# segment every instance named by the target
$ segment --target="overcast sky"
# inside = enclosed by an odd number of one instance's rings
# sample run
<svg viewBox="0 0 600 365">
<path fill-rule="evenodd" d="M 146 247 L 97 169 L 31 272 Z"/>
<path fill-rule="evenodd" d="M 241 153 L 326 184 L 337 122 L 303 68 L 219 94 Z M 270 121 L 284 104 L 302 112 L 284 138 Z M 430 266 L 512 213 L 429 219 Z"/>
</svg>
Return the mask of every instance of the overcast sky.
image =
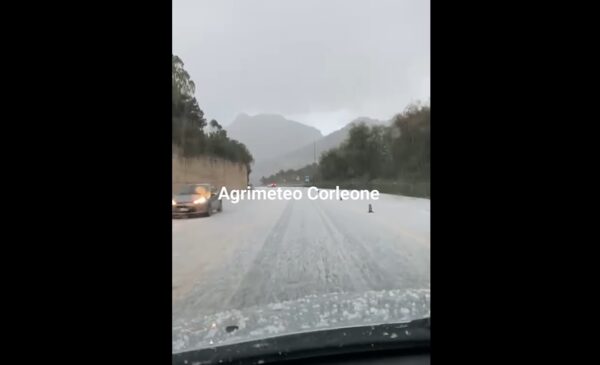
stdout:
<svg viewBox="0 0 600 365">
<path fill-rule="evenodd" d="M 317 128 L 325 134 L 342 127 L 355 117 L 364 116 L 380 119 L 388 119 L 402 110 L 411 101 L 428 99 L 430 95 L 430 5 L 428 0 L 173 0 L 173 53 L 181 57 L 187 70 L 197 85 L 196 97 L 208 120 L 215 118 L 223 124 L 229 124 L 238 113 L 276 113 Z"/>
</svg>

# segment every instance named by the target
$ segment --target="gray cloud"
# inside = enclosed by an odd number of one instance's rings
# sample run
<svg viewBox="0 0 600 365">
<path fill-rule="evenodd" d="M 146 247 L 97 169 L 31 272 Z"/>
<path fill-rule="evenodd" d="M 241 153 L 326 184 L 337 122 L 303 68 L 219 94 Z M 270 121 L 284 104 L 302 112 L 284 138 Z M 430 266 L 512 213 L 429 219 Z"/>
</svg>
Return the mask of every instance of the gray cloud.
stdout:
<svg viewBox="0 0 600 365">
<path fill-rule="evenodd" d="M 428 99 L 430 92 L 430 6 L 427 0 L 173 0 L 173 52 L 181 57 L 197 86 L 196 96 L 207 117 L 217 119 L 227 125 L 239 112 L 256 113 L 262 112 L 277 113 L 319 128 L 325 133 L 341 127 L 354 117 L 363 116 L 385 119 L 402 110 L 410 101 Z"/>
</svg>

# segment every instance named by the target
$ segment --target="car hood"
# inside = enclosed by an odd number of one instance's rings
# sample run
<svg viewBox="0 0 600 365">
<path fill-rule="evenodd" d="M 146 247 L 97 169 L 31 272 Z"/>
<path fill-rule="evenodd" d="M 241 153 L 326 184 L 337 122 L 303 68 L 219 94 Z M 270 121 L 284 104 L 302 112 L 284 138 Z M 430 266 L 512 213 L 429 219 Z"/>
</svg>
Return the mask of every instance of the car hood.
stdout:
<svg viewBox="0 0 600 365">
<path fill-rule="evenodd" d="M 430 316 L 430 289 L 412 289 L 410 290 L 395 290 L 373 291 L 362 293 L 338 293 L 309 296 L 296 300 L 237 310 L 230 310 L 189 320 L 174 320 L 172 336 L 173 340 L 173 353 L 188 351 L 302 332 L 310 332 L 327 329 L 393 323 L 401 323 Z M 231 326 L 237 326 L 235 330 L 231 331 Z"/>
</svg>

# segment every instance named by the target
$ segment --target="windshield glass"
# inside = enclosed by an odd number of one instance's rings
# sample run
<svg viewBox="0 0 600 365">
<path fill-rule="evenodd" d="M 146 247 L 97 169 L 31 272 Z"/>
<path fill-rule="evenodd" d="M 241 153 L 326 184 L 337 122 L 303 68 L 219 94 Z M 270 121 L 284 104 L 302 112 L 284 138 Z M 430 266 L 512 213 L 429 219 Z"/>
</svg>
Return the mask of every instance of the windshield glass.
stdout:
<svg viewBox="0 0 600 365">
<path fill-rule="evenodd" d="M 253 0 L 243 1 L 173 0 L 172 113 L 173 192 L 198 195 L 198 187 L 207 193 L 212 185 L 216 195 L 205 200 L 173 197 L 172 247 L 173 353 L 278 336 L 344 327 L 406 322 L 430 316 L 430 153 L 429 48 L 430 8 L 428 0 L 373 1 L 369 0 Z"/>
<path fill-rule="evenodd" d="M 210 192 L 210 186 L 208 185 L 191 185 L 183 188 L 179 191 L 178 195 L 191 195 L 193 194 L 204 195 L 208 192 Z"/>
</svg>

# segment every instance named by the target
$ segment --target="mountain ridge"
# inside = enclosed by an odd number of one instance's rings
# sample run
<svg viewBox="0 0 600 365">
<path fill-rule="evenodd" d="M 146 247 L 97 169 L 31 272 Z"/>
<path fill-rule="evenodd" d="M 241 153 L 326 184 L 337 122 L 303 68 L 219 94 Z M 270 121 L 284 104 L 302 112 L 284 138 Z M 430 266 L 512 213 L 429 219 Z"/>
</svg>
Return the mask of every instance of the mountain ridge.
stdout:
<svg viewBox="0 0 600 365">
<path fill-rule="evenodd" d="M 300 168 L 317 161 L 322 153 L 332 148 L 339 146 L 347 137 L 352 126 L 360 123 L 364 123 L 370 126 L 387 124 L 390 121 L 383 121 L 367 117 L 360 117 L 354 119 L 341 128 L 324 136 L 317 140 L 311 142 L 287 152 L 279 155 L 274 155 L 256 161 L 251 177 L 252 181 L 256 182 L 263 176 L 269 176 L 281 170 L 294 169 Z"/>
<path fill-rule="evenodd" d="M 257 162 L 268 158 L 274 156 L 282 155 L 311 142 L 319 139 L 323 136 L 320 130 L 293 120 L 287 119 L 281 115 L 264 113 L 251 116 L 242 112 L 234 120 L 231 124 L 225 127 L 229 137 L 237 140 L 245 144 L 248 148 Z"/>
</svg>

